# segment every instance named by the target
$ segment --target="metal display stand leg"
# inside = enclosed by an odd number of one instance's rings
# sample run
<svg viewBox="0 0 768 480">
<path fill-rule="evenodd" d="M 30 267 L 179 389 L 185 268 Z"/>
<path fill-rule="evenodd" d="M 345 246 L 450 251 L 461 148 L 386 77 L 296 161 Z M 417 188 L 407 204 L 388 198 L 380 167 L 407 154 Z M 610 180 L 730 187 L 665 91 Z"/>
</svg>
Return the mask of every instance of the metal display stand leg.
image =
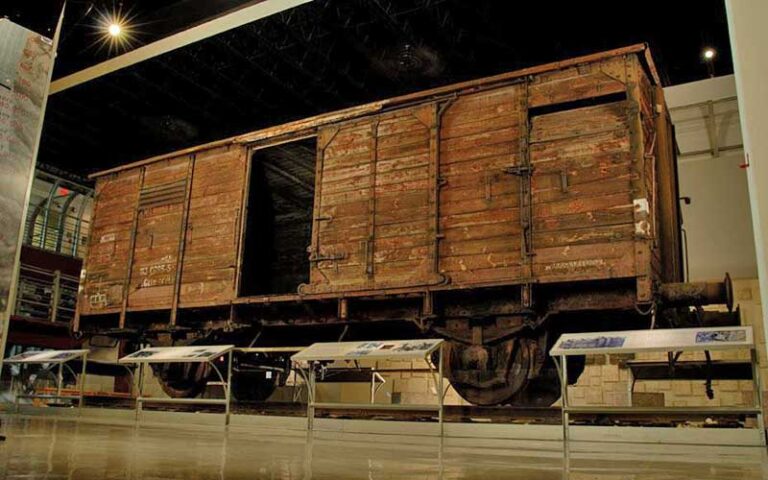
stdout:
<svg viewBox="0 0 768 480">
<path fill-rule="evenodd" d="M 226 404 L 225 408 L 226 414 L 225 424 L 228 428 L 230 422 L 231 408 L 231 395 L 232 373 L 233 355 L 233 351 L 228 352 L 228 358 L 227 377 L 225 394 Z"/>
<path fill-rule="evenodd" d="M 217 374 L 221 384 L 224 388 L 225 424 L 228 428 L 230 420 L 231 379 L 232 373 L 232 360 L 233 352 L 229 350 L 227 361 L 227 375 L 226 379 L 220 370 L 216 365 L 214 361 L 209 361 L 207 362 Z M 218 402 L 192 399 L 187 399 L 183 402 L 179 398 L 179 403 L 197 404 L 212 403 L 222 403 Z"/>
<path fill-rule="evenodd" d="M 85 354 L 82 358 L 82 362 L 80 380 L 79 382 L 77 381 L 78 377 L 75 371 L 71 368 L 69 364 L 63 362 L 59 365 L 67 368 L 72 375 L 75 380 L 78 387 L 78 415 L 80 415 L 84 399 L 84 385 L 86 362 L 86 358 Z M 61 388 L 59 388 L 59 392 L 57 396 L 57 400 L 61 400 L 63 398 L 61 394 Z M 63 374 L 61 377 L 61 382 L 60 386 L 63 387 Z"/>
<path fill-rule="evenodd" d="M 566 448 L 569 440 L 569 420 L 568 405 L 567 382 L 567 363 L 566 356 L 560 356 L 560 365 L 561 401 L 561 418 L 563 429 L 563 436 L 564 448 Z"/>
<path fill-rule="evenodd" d="M 58 365 L 57 382 L 57 400 L 60 400 L 61 395 L 62 391 L 63 377 L 63 363 L 59 363 Z"/>
<path fill-rule="evenodd" d="M 19 396 L 20 392 L 16 391 L 18 388 L 18 383 L 17 379 L 13 376 L 9 368 L 9 373 L 11 373 L 11 391 L 14 396 L 14 413 L 18 415 L 19 409 Z M 19 369 L 19 378 L 21 378 L 26 367 L 22 364 Z"/>
<path fill-rule="evenodd" d="M 82 362 L 80 379 L 79 386 L 79 402 L 78 404 L 79 414 L 81 413 L 84 402 L 84 396 L 86 376 L 87 354 L 82 357 Z"/>
<path fill-rule="evenodd" d="M 309 432 L 313 431 L 315 410 L 314 406 L 316 393 L 315 364 L 314 362 L 309 362 L 308 366 L 307 383 L 308 398 L 307 417 L 307 429 Z"/>
<path fill-rule="evenodd" d="M 136 409 L 135 422 L 140 424 L 140 420 L 142 408 L 143 387 L 144 373 L 144 363 L 139 363 L 139 370 L 137 390 L 137 396 L 135 401 L 136 405 Z"/>
<path fill-rule="evenodd" d="M 445 394 L 443 384 L 444 362 L 442 345 L 439 349 L 438 372 L 438 381 L 437 386 L 438 392 L 438 403 L 439 409 L 438 416 L 440 436 L 442 438 L 444 434 L 444 396 Z"/>
<path fill-rule="evenodd" d="M 443 352 L 442 345 L 438 351 L 438 358 L 437 373 L 435 370 L 434 365 L 430 357 L 432 354 L 428 354 L 423 358 L 435 383 L 437 398 L 438 413 L 439 435 L 442 438 L 444 431 L 443 425 L 444 417 L 443 409 L 445 392 L 444 391 L 443 375 L 444 369 Z"/>
</svg>

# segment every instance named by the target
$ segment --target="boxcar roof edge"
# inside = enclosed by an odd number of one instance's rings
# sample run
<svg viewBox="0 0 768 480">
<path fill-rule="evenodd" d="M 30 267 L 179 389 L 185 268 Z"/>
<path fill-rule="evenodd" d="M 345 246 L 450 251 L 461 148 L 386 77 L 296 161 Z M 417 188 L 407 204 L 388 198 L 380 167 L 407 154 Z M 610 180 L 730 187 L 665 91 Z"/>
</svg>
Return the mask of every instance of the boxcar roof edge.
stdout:
<svg viewBox="0 0 768 480">
<path fill-rule="evenodd" d="M 248 144 L 269 138 L 298 133 L 331 123 L 360 117 L 382 111 L 386 107 L 395 107 L 418 101 L 427 101 L 433 97 L 474 88 L 485 87 L 527 76 L 570 67 L 578 64 L 595 62 L 609 58 L 629 54 L 643 52 L 644 65 L 656 85 L 662 85 L 660 80 L 647 43 L 639 43 L 624 47 L 529 67 L 509 72 L 420 91 L 331 112 L 324 113 L 291 122 L 273 126 L 211 142 L 155 156 L 90 174 L 88 178 L 93 179 L 175 157 L 192 154 L 196 152 L 229 145 Z"/>
</svg>

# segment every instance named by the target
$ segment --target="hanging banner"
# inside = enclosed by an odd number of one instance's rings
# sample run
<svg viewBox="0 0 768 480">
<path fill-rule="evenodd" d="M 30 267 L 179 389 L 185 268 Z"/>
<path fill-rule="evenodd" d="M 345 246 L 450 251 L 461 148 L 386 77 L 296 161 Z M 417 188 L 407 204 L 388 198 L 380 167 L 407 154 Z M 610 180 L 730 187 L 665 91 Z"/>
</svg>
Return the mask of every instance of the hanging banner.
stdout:
<svg viewBox="0 0 768 480">
<path fill-rule="evenodd" d="M 12 286 L 15 281 L 15 268 L 18 261 L 21 235 L 35 164 L 54 56 L 54 46 L 51 40 L 17 25 L 7 19 L 0 19 L 0 314 L 12 309 L 10 302 Z"/>
</svg>

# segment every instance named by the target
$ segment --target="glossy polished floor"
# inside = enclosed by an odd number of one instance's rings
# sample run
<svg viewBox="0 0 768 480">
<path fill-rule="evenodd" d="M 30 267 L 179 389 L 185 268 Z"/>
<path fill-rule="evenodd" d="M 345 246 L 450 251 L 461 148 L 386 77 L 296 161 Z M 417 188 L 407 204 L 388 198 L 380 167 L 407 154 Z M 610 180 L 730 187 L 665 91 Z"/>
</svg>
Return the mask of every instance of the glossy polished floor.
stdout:
<svg viewBox="0 0 768 480">
<path fill-rule="evenodd" d="M 11 417 L 4 420 L 3 429 L 8 439 L 0 445 L 0 479 L 121 479 L 129 480 L 184 479 L 268 479 L 272 480 L 307 479 L 566 479 L 593 480 L 690 479 L 763 479 L 768 475 L 768 461 L 764 449 L 751 447 L 683 447 L 618 444 L 584 444 L 571 446 L 567 461 L 559 445 L 536 449 L 510 448 L 499 442 L 471 440 L 441 442 L 437 439 L 419 439 L 387 435 L 341 435 L 325 438 L 318 432 L 315 438 L 278 432 L 225 432 L 200 429 L 175 429 L 108 425 L 57 419 Z"/>
</svg>

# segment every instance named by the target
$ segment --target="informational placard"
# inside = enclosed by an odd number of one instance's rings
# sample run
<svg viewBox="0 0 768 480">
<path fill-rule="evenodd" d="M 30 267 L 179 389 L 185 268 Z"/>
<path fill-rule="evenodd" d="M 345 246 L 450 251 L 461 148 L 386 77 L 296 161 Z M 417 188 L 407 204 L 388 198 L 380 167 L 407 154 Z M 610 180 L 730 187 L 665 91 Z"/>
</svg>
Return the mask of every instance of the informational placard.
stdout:
<svg viewBox="0 0 768 480">
<path fill-rule="evenodd" d="M 150 347 L 138 351 L 119 359 L 118 363 L 177 363 L 200 362 L 210 362 L 232 350 L 235 345 L 210 345 L 208 346 L 161 347 Z"/>
<path fill-rule="evenodd" d="M 380 341 L 315 343 L 290 358 L 294 361 L 300 362 L 305 361 L 380 359 L 422 359 L 436 350 L 443 343 L 443 339 L 415 339 L 413 340 L 400 340 Z"/>
<path fill-rule="evenodd" d="M 19 249 L 19 241 L 31 184 L 54 56 L 54 46 L 51 40 L 17 25 L 7 19 L 0 18 L 0 314 L 9 309 L 9 299 L 12 285 L 15 280 L 15 270 Z"/>
<path fill-rule="evenodd" d="M 749 348 L 754 345 L 752 326 L 722 327 L 641 330 L 569 334 L 562 335 L 549 353 L 553 356 L 563 356 L 593 354 L 649 352 L 724 350 Z"/>
<path fill-rule="evenodd" d="M 10 364 L 22 364 L 65 363 L 85 356 L 90 351 L 85 348 L 80 350 L 58 350 L 36 351 L 28 351 L 5 359 L 4 362 Z"/>
</svg>

